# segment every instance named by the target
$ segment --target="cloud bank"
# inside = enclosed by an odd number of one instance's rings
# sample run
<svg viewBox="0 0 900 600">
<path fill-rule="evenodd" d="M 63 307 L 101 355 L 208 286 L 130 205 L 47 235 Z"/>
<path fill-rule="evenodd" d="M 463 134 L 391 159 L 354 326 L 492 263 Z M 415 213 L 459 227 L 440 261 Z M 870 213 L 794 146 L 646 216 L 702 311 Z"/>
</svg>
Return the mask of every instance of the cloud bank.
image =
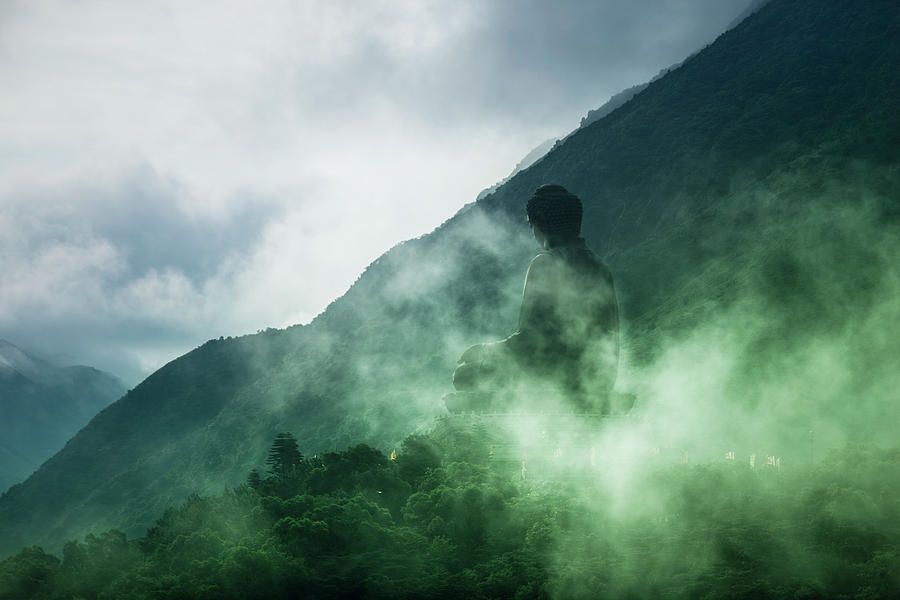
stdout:
<svg viewBox="0 0 900 600">
<path fill-rule="evenodd" d="M 427 232 L 508 172 L 533 146 L 574 128 L 583 114 L 623 88 L 643 81 L 714 39 L 746 4 L 745 0 L 674 2 L 508 2 L 273 2 L 263 11 L 249 3 L 108 3 L 9 2 L 0 11 L 0 73 L 7 91 L 0 99 L 0 263 L 0 336 L 64 363 L 91 363 L 133 382 L 206 339 L 307 322 L 347 288 L 366 265 L 397 242 Z"/>
</svg>

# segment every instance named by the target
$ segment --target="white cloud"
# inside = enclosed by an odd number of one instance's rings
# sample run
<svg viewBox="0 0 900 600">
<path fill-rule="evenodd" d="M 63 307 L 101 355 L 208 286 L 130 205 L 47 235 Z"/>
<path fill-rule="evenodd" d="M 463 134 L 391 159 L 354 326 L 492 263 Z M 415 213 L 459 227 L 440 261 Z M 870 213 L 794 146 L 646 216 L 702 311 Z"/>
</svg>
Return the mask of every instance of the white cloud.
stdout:
<svg viewBox="0 0 900 600">
<path fill-rule="evenodd" d="M 4 249 L 3 272 L 3 294 L 0 300 L 0 325 L 8 326 L 23 318 L 43 319 L 66 318 L 78 318 L 95 311 L 103 312 L 106 307 L 106 281 L 124 268 L 124 261 L 116 249 L 105 240 L 85 239 L 70 243 L 53 242 L 41 247 L 32 255 L 13 254 Z"/>
<path fill-rule="evenodd" d="M 626 11 L 621 3 L 570 2 L 566 3 L 285 0 L 270 2 L 9 2 L 0 19 L 0 200 L 1 336 L 36 350 L 45 349 L 133 376 L 206 339 L 309 320 L 345 289 L 370 261 L 399 241 L 429 231 L 505 174 L 534 146 L 575 126 L 581 115 L 621 89 L 645 79 L 712 38 L 743 6 L 744 1 L 643 2 Z M 670 24 L 662 36 L 660 19 Z"/>
</svg>

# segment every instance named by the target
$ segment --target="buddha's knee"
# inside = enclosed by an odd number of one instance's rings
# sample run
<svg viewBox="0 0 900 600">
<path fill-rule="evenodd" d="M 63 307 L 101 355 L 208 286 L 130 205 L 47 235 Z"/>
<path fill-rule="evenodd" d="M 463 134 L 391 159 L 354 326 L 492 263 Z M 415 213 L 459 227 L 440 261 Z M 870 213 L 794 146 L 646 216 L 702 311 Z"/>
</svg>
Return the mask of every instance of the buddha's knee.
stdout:
<svg viewBox="0 0 900 600">
<path fill-rule="evenodd" d="M 456 390 L 463 391 L 491 391 L 505 386 L 508 382 L 503 370 L 496 365 L 476 362 L 467 362 L 458 366 L 453 375 L 453 383 Z"/>
<path fill-rule="evenodd" d="M 479 379 L 479 367 L 472 363 L 463 363 L 457 367 L 453 374 L 453 384 L 455 389 L 461 391 L 468 391 L 476 389 Z"/>
</svg>

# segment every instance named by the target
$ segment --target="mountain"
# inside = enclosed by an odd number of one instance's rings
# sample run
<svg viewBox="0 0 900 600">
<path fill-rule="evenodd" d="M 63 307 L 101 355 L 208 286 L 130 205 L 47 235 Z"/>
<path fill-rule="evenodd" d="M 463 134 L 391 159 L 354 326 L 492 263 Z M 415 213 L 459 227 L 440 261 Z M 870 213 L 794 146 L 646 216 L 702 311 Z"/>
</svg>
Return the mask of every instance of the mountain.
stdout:
<svg viewBox="0 0 900 600">
<path fill-rule="evenodd" d="M 514 176 L 521 171 L 528 168 L 544 156 L 559 141 L 555 139 L 549 139 L 541 143 L 526 154 L 516 165 L 510 174 L 494 185 L 481 191 L 475 200 L 480 200 L 492 193 Z"/>
<path fill-rule="evenodd" d="M 734 19 L 729 24 L 726 29 L 729 30 L 735 27 L 745 20 L 748 17 L 757 11 L 771 0 L 751 0 L 750 4 Z"/>
<path fill-rule="evenodd" d="M 609 100 L 596 109 L 589 110 L 586 116 L 581 119 L 579 129 L 585 127 L 606 116 L 629 101 L 638 93 L 644 90 L 649 84 L 663 76 L 671 70 L 679 67 L 682 63 L 680 62 L 662 70 L 648 82 L 636 85 L 628 88 L 611 96 Z M 493 193 L 515 175 L 531 166 L 546 155 L 550 150 L 564 141 L 568 136 L 561 139 L 550 139 L 546 140 L 531 150 L 516 165 L 508 175 L 492 186 L 481 191 L 475 200 L 481 200 L 488 195 Z M 737 21 L 728 27 L 731 28 L 752 13 L 749 7 Z M 754 5 L 758 2 L 762 2 L 765 0 L 755 0 Z"/>
<path fill-rule="evenodd" d="M 890 415 L 899 383 L 893 358 L 900 352 L 898 247 L 900 122 L 895 99 L 900 96 L 900 14 L 894 1 L 773 0 L 605 117 L 573 133 L 536 163 L 426 236 L 397 245 L 373 263 L 349 290 L 308 325 L 209 342 L 163 367 L 105 410 L 27 480 L 0 497 L 0 550 L 5 554 L 34 543 L 58 550 L 64 540 L 113 527 L 139 535 L 165 510 L 194 492 L 211 493 L 243 481 L 250 469 L 264 466 L 264 450 L 277 432 L 293 431 L 306 455 L 365 442 L 387 450 L 409 433 L 426 429 L 442 407 L 456 359 L 469 344 L 505 336 L 514 329 L 524 272 L 536 250 L 523 218 L 523 202 L 541 183 L 560 183 L 585 202 L 584 234 L 589 244 L 605 256 L 615 275 L 623 323 L 623 361 L 620 386 L 638 391 L 642 426 L 657 445 L 695 443 L 698 455 L 724 447 L 772 447 L 788 462 L 806 460 L 814 443 L 826 447 L 857 439 L 895 444 Z"/>
<path fill-rule="evenodd" d="M 23 481 L 43 462 L 55 453 L 98 412 L 123 395 L 126 390 L 125 385 L 114 376 L 86 366 L 56 367 L 30 355 L 8 342 L 0 339 L 0 436 L 0 489 L 5 490 L 13 484 Z"/>
<path fill-rule="evenodd" d="M 665 75 L 669 72 L 680 67 L 684 60 L 661 70 L 648 82 L 635 85 L 615 94 L 605 103 L 596 109 L 589 110 L 587 115 L 581 119 L 580 128 L 584 128 L 601 119 L 629 101 L 637 94 L 643 91 L 647 86 Z M 725 30 L 730 30 L 738 25 L 768 2 L 770 0 L 752 0 L 749 6 L 730 22 Z"/>
<path fill-rule="evenodd" d="M 606 116 L 629 101 L 637 94 L 644 90 L 651 83 L 662 77 L 670 71 L 679 68 L 683 62 L 682 61 L 661 70 L 648 82 L 635 85 L 625 89 L 611 96 L 609 100 L 596 109 L 589 110 L 586 116 L 581 119 L 579 128 L 584 128 Z M 545 141 L 530 151 L 515 167 L 510 174 L 497 183 L 479 193 L 478 200 L 495 191 L 515 175 L 535 163 L 557 144 L 563 140 L 550 139 Z M 752 0 L 749 6 L 743 11 L 728 25 L 726 29 L 733 29 L 770 0 Z"/>
<path fill-rule="evenodd" d="M 648 82 L 636 85 L 628 88 L 611 96 L 609 100 L 596 109 L 589 110 L 586 116 L 581 119 L 579 128 L 585 127 L 606 116 L 629 101 L 633 96 L 642 91 L 651 83 L 663 76 L 671 70 L 679 67 L 682 63 L 678 63 L 662 70 Z M 565 137 L 561 139 L 550 139 L 546 140 L 531 150 L 516 165 L 508 175 L 492 186 L 481 191 L 478 195 L 476 200 L 481 200 L 488 195 L 493 193 L 515 175 L 531 166 L 546 155 L 550 150 L 564 141 Z"/>
</svg>

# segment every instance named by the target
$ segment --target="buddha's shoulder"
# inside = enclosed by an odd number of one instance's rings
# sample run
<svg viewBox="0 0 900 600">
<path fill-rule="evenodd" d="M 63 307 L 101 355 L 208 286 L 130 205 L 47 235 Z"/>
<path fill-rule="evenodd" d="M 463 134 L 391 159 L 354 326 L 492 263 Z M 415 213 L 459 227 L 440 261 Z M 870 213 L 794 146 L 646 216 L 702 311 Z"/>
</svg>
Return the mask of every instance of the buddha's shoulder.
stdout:
<svg viewBox="0 0 900 600">
<path fill-rule="evenodd" d="M 553 264 L 557 259 L 551 251 L 545 251 L 537 254 L 531 261 L 530 266 L 534 267 L 535 266 L 542 267 L 546 265 L 548 266 Z"/>
</svg>

